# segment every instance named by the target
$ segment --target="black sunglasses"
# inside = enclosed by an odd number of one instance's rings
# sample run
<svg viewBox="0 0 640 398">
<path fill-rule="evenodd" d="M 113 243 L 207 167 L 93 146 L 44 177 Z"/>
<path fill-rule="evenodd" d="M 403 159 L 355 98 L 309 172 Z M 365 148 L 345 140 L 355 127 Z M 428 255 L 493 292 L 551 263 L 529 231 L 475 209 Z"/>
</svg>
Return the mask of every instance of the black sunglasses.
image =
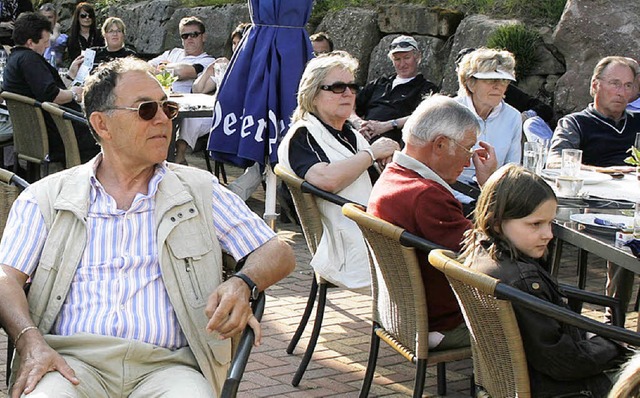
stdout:
<svg viewBox="0 0 640 398">
<path fill-rule="evenodd" d="M 83 19 L 89 18 L 93 18 L 92 17 L 90 14 L 86 13 L 81 13 L 80 12 L 79 17 Z"/>
<path fill-rule="evenodd" d="M 414 44 L 410 42 L 406 41 L 402 41 L 400 42 L 391 44 L 390 47 L 391 50 L 398 48 L 405 48 L 410 47 L 415 49 L 416 48 Z"/>
<path fill-rule="evenodd" d="M 164 101 L 149 101 L 140 103 L 137 108 L 131 107 L 114 107 L 107 109 L 120 110 L 124 110 L 137 111 L 140 118 L 146 121 L 152 120 L 155 116 L 158 110 L 159 105 L 161 106 L 162 110 L 166 116 L 170 119 L 174 119 L 178 115 L 179 111 L 179 107 L 178 103 L 171 101 L 166 100 Z"/>
<path fill-rule="evenodd" d="M 197 32 L 184 33 L 179 36 L 184 40 L 186 40 L 189 38 L 196 38 L 202 34 L 202 32 L 196 31 Z"/>
<path fill-rule="evenodd" d="M 345 92 L 348 87 L 352 93 L 356 95 L 359 90 L 359 86 L 355 83 L 351 83 L 337 82 L 330 85 L 321 85 L 319 89 L 326 91 L 330 91 L 336 94 L 341 94 Z"/>
</svg>

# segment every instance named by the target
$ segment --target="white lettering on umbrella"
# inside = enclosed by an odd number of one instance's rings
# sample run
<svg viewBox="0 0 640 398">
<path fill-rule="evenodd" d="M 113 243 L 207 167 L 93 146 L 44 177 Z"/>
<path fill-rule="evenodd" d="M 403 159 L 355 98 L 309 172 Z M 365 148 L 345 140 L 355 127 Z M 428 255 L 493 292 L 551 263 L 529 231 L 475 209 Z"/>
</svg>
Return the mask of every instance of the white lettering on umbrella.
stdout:
<svg viewBox="0 0 640 398">
<path fill-rule="evenodd" d="M 219 125 L 221 120 L 224 120 L 223 129 L 224 134 L 228 136 L 234 135 L 237 131 L 235 127 L 238 121 L 238 117 L 233 112 L 228 114 L 223 117 L 220 103 L 216 102 L 214 109 L 213 119 L 211 131 L 215 130 Z M 284 120 L 278 120 L 277 116 L 274 111 L 269 110 L 268 114 L 270 122 L 275 130 L 275 134 L 272 134 L 269 140 L 269 154 L 273 153 L 273 148 L 281 138 L 280 134 L 285 128 L 285 124 Z M 253 115 L 244 115 L 245 109 L 240 117 L 242 124 L 240 131 L 241 139 L 251 135 L 251 130 L 256 124 Z M 264 132 L 268 125 L 266 119 L 260 118 L 257 122 L 257 127 L 253 138 L 257 142 L 264 142 Z"/>
<path fill-rule="evenodd" d="M 252 115 L 247 115 L 242 117 L 242 121 L 241 136 L 242 138 L 246 137 L 250 135 L 250 132 L 247 132 L 248 129 L 254 125 L 254 120 Z"/>
<path fill-rule="evenodd" d="M 237 119 L 234 113 L 230 113 L 225 116 L 224 121 L 224 133 L 227 135 L 231 135 L 235 133 L 237 129 L 231 129 L 231 127 L 235 125 L 237 121 Z"/>
</svg>

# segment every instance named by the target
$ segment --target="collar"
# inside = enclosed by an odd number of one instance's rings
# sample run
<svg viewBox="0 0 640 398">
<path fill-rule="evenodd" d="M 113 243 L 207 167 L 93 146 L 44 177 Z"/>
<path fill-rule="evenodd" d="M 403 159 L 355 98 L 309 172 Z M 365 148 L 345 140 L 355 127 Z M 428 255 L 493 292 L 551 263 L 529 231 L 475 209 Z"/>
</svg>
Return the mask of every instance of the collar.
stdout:
<svg viewBox="0 0 640 398">
<path fill-rule="evenodd" d="M 615 120 L 606 116 L 601 113 L 595 108 L 594 103 L 590 103 L 587 108 L 590 112 L 607 123 L 611 125 L 616 127 L 625 123 L 629 112 L 626 110 L 624 110 L 622 115 L 619 121 L 616 122 Z"/>
<path fill-rule="evenodd" d="M 460 96 L 460 103 L 461 103 L 471 110 L 474 115 L 475 115 L 478 120 L 483 120 L 477 113 L 471 97 L 469 94 L 464 96 Z M 504 106 L 504 100 L 501 101 L 497 106 L 493 108 L 486 120 L 488 121 L 499 116 Z"/>
<path fill-rule="evenodd" d="M 393 156 L 393 161 L 399 165 L 403 167 L 414 171 L 424 178 L 427 179 L 432 180 L 443 186 L 445 188 L 454 196 L 455 196 L 454 190 L 443 179 L 427 166 L 415 159 L 400 151 L 396 151 Z"/>
</svg>

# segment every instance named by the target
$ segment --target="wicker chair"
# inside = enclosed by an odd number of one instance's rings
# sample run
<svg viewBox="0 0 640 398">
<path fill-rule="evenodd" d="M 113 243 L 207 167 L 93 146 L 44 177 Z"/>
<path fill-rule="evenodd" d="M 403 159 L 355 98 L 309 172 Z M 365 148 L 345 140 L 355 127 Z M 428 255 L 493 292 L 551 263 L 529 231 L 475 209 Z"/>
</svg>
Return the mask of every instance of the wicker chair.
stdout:
<svg viewBox="0 0 640 398">
<path fill-rule="evenodd" d="M 5 100 L 13 126 L 14 132 L 14 149 L 16 156 L 16 160 L 14 166 L 14 171 L 18 171 L 18 159 L 27 161 L 29 165 L 34 164 L 38 165 L 38 170 L 36 180 L 40 175 L 40 166 L 42 166 L 44 175 L 48 174 L 49 162 L 49 144 L 46 125 L 44 119 L 41 108 L 41 103 L 32 98 L 5 91 L 0 94 L 0 96 Z"/>
<path fill-rule="evenodd" d="M 368 395 L 375 371 L 380 340 L 384 341 L 406 358 L 417 366 L 413 396 L 421 398 L 424 387 L 426 366 L 437 363 L 438 395 L 446 395 L 445 363 L 471 357 L 470 347 L 430 352 L 428 348 L 428 339 L 429 329 L 426 297 L 416 250 L 408 244 L 418 238 L 403 229 L 365 212 L 364 209 L 353 204 L 345 204 L 342 210 L 344 215 L 356 222 L 360 228 L 367 244 L 371 267 L 373 303 L 371 344 L 367 368 L 360 394 L 363 398 Z M 424 251 L 439 247 L 434 245 Z M 472 379 L 471 383 L 473 395 L 474 387 Z"/>
<path fill-rule="evenodd" d="M 604 324 L 530 295 L 516 288 L 500 283 L 498 280 L 457 263 L 454 252 L 439 250 L 433 250 L 429 255 L 429 262 L 446 275 L 455 293 L 464 314 L 471 336 L 476 383 L 481 386 L 494 398 L 531 397 L 531 392 L 526 357 L 519 329 L 512 305 L 521 305 L 532 311 L 538 312 L 560 321 L 614 340 L 623 341 L 636 346 L 640 343 L 640 334 L 619 327 Z"/>
<path fill-rule="evenodd" d="M 29 184 L 24 180 L 12 172 L 5 169 L 0 168 L 0 236 L 2 236 L 12 204 L 22 190 L 26 188 Z M 12 341 L 8 341 L 7 350 L 6 382 L 8 384 L 10 372 L 10 365 L 14 349 Z"/>
<path fill-rule="evenodd" d="M 41 104 L 42 109 L 50 114 L 55 124 L 62 139 L 65 151 L 65 165 L 67 169 L 81 164 L 81 160 L 77 141 L 72 123 L 72 121 L 80 121 L 86 123 L 86 120 L 64 110 L 56 104 L 48 102 L 45 102 Z"/>
<path fill-rule="evenodd" d="M 280 165 L 276 165 L 274 172 L 285 183 L 290 190 L 308 248 L 312 256 L 314 255 L 323 233 L 321 216 L 315 200 L 327 200 L 340 206 L 348 202 L 348 200 L 315 187 L 304 180 L 289 172 Z M 326 302 L 327 289 L 335 286 L 322 278 L 316 273 L 311 286 L 307 303 L 300 322 L 286 350 L 287 354 L 292 354 L 303 333 L 311 314 L 317 296 L 318 301 L 314 325 L 306 351 L 292 381 L 292 386 L 298 386 L 306 370 L 316 346 L 322 324 Z"/>
</svg>

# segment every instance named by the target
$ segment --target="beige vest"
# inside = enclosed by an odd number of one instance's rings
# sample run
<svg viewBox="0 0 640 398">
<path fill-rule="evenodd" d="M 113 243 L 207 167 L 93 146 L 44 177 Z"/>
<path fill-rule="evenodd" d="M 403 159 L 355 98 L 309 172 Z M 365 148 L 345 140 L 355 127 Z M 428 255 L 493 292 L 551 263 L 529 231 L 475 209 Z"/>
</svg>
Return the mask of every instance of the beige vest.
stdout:
<svg viewBox="0 0 640 398">
<path fill-rule="evenodd" d="M 210 173 L 180 166 L 169 164 L 169 169 L 159 185 L 155 198 L 155 218 L 161 271 L 166 290 L 183 332 L 203 374 L 209 380 L 216 391 L 221 392 L 231 356 L 231 344 L 229 339 L 222 341 L 216 333 L 208 334 L 205 329 L 208 320 L 204 312 L 208 297 L 222 281 L 222 266 L 221 251 L 215 232 L 211 208 L 213 188 Z M 31 317 L 43 334 L 49 333 L 69 292 L 70 286 L 86 244 L 86 218 L 88 213 L 91 167 L 89 163 L 53 175 L 31 185 L 49 232 L 28 297 Z"/>
<path fill-rule="evenodd" d="M 317 273 L 325 279 L 337 285 L 353 289 L 369 287 L 371 283 L 369 262 L 364 239 L 360 230 L 356 224 L 342 214 L 341 207 L 332 203 L 316 198 L 317 205 L 322 216 L 323 234 L 314 256 L 311 261 L 311 265 Z M 289 132 L 280 144 L 278 152 L 280 164 L 293 173 L 288 158 L 290 140 L 295 131 L 302 126 L 306 127 L 328 157 L 330 161 L 338 161 L 355 156 L 337 140 L 322 124 L 317 118 L 309 114 L 306 120 L 299 121 L 290 127 Z M 364 172 L 351 184 L 336 194 L 355 202 L 366 205 L 372 189 L 371 182 L 367 172 Z M 356 131 L 357 146 L 356 151 L 369 147 L 369 143 Z"/>
</svg>

